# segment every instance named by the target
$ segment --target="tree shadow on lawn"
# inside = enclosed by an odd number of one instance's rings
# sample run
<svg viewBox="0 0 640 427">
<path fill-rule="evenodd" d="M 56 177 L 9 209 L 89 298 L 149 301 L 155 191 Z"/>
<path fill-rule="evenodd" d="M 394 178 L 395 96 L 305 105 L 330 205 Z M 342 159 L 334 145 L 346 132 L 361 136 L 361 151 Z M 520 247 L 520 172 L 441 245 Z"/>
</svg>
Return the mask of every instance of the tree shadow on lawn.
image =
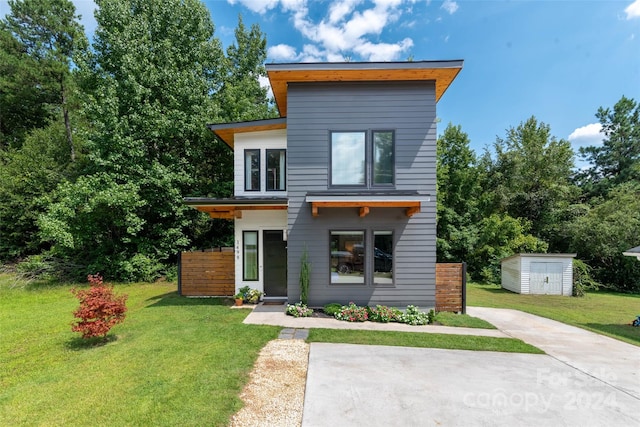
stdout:
<svg viewBox="0 0 640 427">
<path fill-rule="evenodd" d="M 87 339 L 77 336 L 68 340 L 65 344 L 66 348 L 73 351 L 79 351 L 102 347 L 106 345 L 117 341 L 118 339 L 117 335 L 113 334 L 109 334 L 105 337 L 96 337 Z"/>
<path fill-rule="evenodd" d="M 640 327 L 635 327 L 629 324 L 608 324 L 590 323 L 586 323 L 585 326 L 593 330 L 603 332 L 607 334 L 613 335 L 615 337 L 623 337 L 632 342 L 636 345 L 640 346 Z"/>
<path fill-rule="evenodd" d="M 165 294 L 155 296 L 146 300 L 147 302 L 155 301 L 152 303 L 146 307 L 188 306 L 200 306 L 204 305 L 215 306 L 232 306 L 232 299 L 228 297 L 188 297 L 180 296 L 176 291 L 165 293 Z"/>
</svg>

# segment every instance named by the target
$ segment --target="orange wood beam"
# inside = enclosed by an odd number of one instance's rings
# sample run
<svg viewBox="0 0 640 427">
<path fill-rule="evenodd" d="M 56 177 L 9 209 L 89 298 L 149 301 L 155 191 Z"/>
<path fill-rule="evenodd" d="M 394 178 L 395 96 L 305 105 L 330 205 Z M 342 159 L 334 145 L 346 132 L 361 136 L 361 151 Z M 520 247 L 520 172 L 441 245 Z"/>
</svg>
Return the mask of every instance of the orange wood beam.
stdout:
<svg viewBox="0 0 640 427">
<path fill-rule="evenodd" d="M 420 201 L 315 201 L 311 203 L 312 213 L 313 217 L 319 216 L 319 208 L 359 208 L 359 216 L 363 217 L 370 213 L 370 208 L 406 208 L 405 213 L 409 218 L 420 211 L 421 207 Z"/>
<path fill-rule="evenodd" d="M 415 214 L 419 212 L 420 212 L 420 206 L 414 206 L 406 209 L 406 216 L 411 217 Z"/>
</svg>

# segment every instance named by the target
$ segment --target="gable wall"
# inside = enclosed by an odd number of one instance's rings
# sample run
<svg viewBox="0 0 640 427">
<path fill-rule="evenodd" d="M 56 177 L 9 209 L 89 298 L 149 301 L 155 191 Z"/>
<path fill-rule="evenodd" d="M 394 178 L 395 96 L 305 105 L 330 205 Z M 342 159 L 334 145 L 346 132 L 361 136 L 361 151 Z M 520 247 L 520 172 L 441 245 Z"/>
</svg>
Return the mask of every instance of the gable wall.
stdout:
<svg viewBox="0 0 640 427">
<path fill-rule="evenodd" d="M 239 133 L 235 135 L 234 150 L 234 195 L 239 196 L 262 197 L 286 197 L 286 191 L 266 191 L 265 173 L 266 163 L 266 149 L 278 149 L 287 147 L 286 136 L 286 130 L 275 130 L 245 133 Z M 261 191 L 244 191 L 245 187 L 244 176 L 244 153 L 245 149 L 261 149 L 260 161 L 261 163 Z"/>
<path fill-rule="evenodd" d="M 433 82 L 413 82 L 409 83 L 310 83 L 290 84 L 288 91 L 287 141 L 288 149 L 288 193 L 289 199 L 288 222 L 289 235 L 288 250 L 288 290 L 290 303 L 299 300 L 299 282 L 300 258 L 306 245 L 312 265 L 310 305 L 322 305 L 329 302 L 396 305 L 415 304 L 426 308 L 435 306 L 435 283 L 436 237 L 435 214 L 436 168 L 436 121 L 435 88 Z M 360 218 L 355 208 L 320 209 L 320 217 L 312 218 L 310 205 L 304 200 L 307 192 L 328 191 L 329 163 L 329 130 L 373 130 L 395 129 L 396 190 L 418 190 L 422 195 L 422 211 L 409 219 L 400 208 L 372 208 L 370 215 Z M 330 265 L 329 230 L 394 230 L 394 286 L 330 285 Z"/>
</svg>

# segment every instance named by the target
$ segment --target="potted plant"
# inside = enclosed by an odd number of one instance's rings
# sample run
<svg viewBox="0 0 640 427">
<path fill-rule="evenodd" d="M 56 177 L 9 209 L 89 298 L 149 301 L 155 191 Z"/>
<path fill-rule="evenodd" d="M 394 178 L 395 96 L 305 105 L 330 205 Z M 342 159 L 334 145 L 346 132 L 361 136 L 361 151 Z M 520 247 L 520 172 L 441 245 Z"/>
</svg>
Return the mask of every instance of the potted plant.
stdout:
<svg viewBox="0 0 640 427">
<path fill-rule="evenodd" d="M 247 301 L 252 304 L 256 304 L 258 303 L 261 296 L 262 296 L 262 292 L 261 292 L 256 289 L 250 289 L 250 290 L 246 296 Z"/>
<path fill-rule="evenodd" d="M 243 304 L 244 296 L 242 293 L 238 293 L 234 295 L 235 303 L 236 306 L 242 306 Z"/>
</svg>

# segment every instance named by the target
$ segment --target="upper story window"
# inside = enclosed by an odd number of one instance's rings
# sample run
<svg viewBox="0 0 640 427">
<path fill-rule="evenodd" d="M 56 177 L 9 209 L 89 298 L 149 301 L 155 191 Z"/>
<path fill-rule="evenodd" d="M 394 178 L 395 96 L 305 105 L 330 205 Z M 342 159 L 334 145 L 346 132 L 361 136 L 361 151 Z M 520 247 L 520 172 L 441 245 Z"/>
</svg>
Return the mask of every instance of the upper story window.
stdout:
<svg viewBox="0 0 640 427">
<path fill-rule="evenodd" d="M 389 130 L 368 132 L 364 131 L 331 132 L 331 186 L 353 186 L 360 187 L 393 186 L 395 170 L 394 147 L 394 132 Z"/>
<path fill-rule="evenodd" d="M 245 191 L 260 191 L 260 149 L 253 149 L 244 151 L 245 171 Z"/>
<path fill-rule="evenodd" d="M 266 149 L 266 191 L 282 191 L 286 190 L 286 149 Z"/>
</svg>

